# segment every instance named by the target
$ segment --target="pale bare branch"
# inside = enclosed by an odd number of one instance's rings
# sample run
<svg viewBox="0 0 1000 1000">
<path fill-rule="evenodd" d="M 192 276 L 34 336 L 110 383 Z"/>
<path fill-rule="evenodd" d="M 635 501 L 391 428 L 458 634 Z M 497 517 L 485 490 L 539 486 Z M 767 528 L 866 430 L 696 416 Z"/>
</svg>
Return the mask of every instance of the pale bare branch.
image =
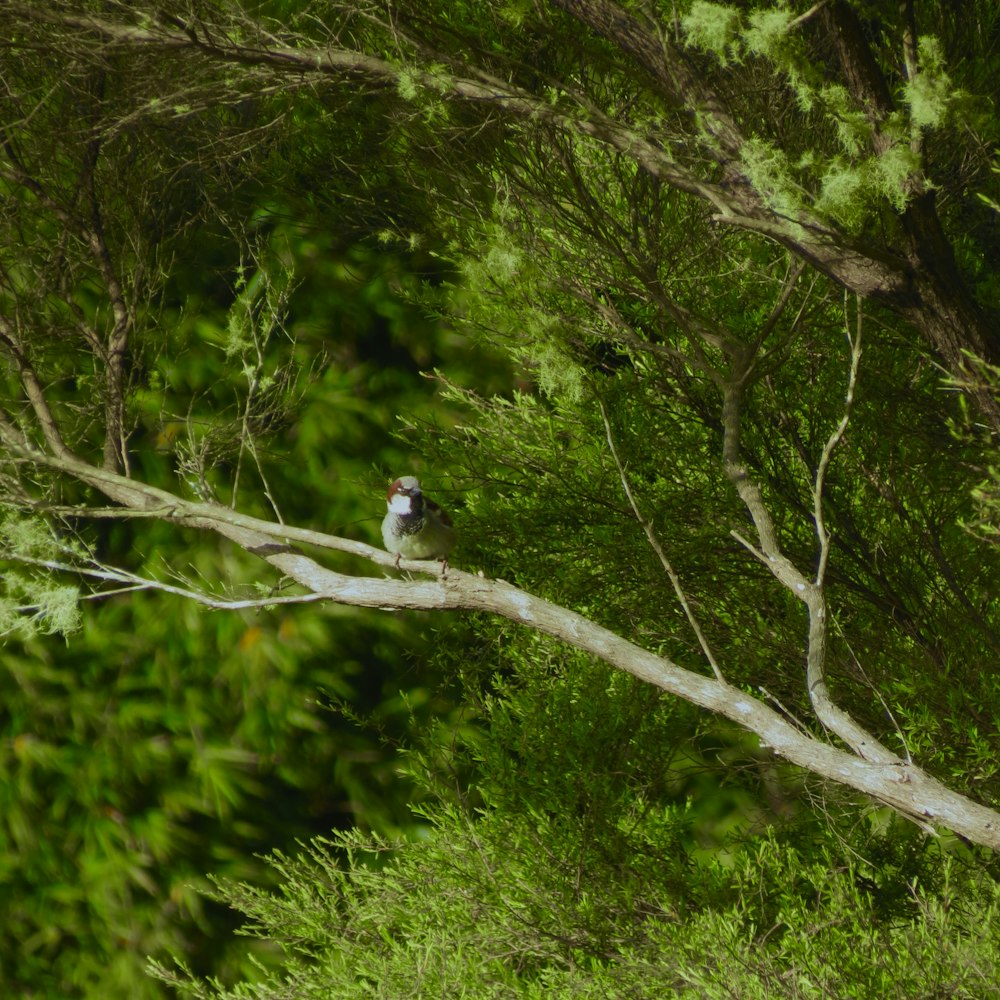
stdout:
<svg viewBox="0 0 1000 1000">
<path fill-rule="evenodd" d="M 190 502 L 164 491 L 86 463 L 43 453 L 24 443 L 0 422 L 0 438 L 7 448 L 43 467 L 58 469 L 99 490 L 114 501 L 146 513 L 152 507 L 170 510 L 166 518 L 180 525 L 212 531 L 257 556 L 308 591 L 314 598 L 358 607 L 437 610 L 459 608 L 490 612 L 565 642 L 674 695 L 731 720 L 757 734 L 762 743 L 786 759 L 813 772 L 870 795 L 905 814 L 944 825 L 977 843 L 1000 851 L 1000 814 L 952 791 L 917 768 L 896 757 L 874 760 L 864 753 L 841 750 L 798 730 L 792 722 L 753 696 L 740 692 L 724 682 L 690 671 L 619 636 L 580 615 L 503 582 L 452 569 L 446 578 L 438 575 L 436 562 L 407 561 L 400 564 L 402 570 L 429 574 L 433 579 L 416 581 L 386 577 L 357 577 L 330 570 L 278 538 L 311 541 L 354 553 L 386 567 L 394 565 L 394 557 L 361 543 L 252 519 L 222 506 Z"/>
<path fill-rule="evenodd" d="M 864 759 L 886 764 L 900 764 L 901 759 L 833 702 L 824 680 L 827 643 L 827 609 L 822 583 L 808 579 L 785 554 L 779 542 L 776 529 L 760 488 L 743 464 L 740 451 L 742 408 L 750 357 L 734 358 L 733 371 L 723 385 L 723 463 L 726 474 L 749 513 L 756 529 L 759 546 L 754 546 L 741 537 L 737 537 L 768 569 L 785 588 L 807 607 L 809 618 L 807 653 L 807 681 L 808 693 L 818 720 L 831 732 L 839 737 Z"/>
<path fill-rule="evenodd" d="M 842 440 L 847 428 L 853 406 L 862 349 L 862 336 L 863 314 L 860 298 L 855 298 L 856 312 L 856 332 L 852 335 L 850 327 L 848 308 L 848 293 L 844 294 L 844 315 L 847 338 L 850 350 L 850 365 L 843 413 L 837 425 L 824 444 L 816 470 L 813 491 L 813 513 L 819 545 L 819 557 L 814 581 L 817 587 L 823 587 L 830 548 L 830 535 L 825 524 L 823 508 L 823 494 L 827 470 L 834 451 Z"/>
<path fill-rule="evenodd" d="M 241 610 L 266 608 L 277 605 L 315 603 L 326 599 L 323 595 L 315 593 L 248 599 L 226 598 L 190 588 L 181 587 L 125 571 L 97 564 L 85 565 L 31 557 L 17 553 L 0 551 L 0 558 L 53 571 L 103 581 L 124 584 L 122 588 L 83 595 L 82 600 L 97 600 L 124 592 L 155 591 L 181 597 L 214 610 Z"/>
<path fill-rule="evenodd" d="M 788 24 L 789 31 L 800 26 L 812 18 L 825 7 L 829 0 L 820 0 L 802 14 L 792 20 Z"/>
</svg>

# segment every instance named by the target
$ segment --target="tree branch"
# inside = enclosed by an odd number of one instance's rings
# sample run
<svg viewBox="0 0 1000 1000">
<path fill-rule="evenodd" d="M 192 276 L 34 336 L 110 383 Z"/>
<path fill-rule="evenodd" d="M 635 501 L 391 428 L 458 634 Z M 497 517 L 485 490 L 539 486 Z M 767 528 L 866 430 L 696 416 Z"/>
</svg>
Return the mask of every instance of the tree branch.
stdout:
<svg viewBox="0 0 1000 1000">
<path fill-rule="evenodd" d="M 97 361 L 103 364 L 105 377 L 105 413 L 104 466 L 112 470 L 128 465 L 124 420 L 125 404 L 125 364 L 128 339 L 132 324 L 132 315 L 108 248 L 100 206 L 94 182 L 94 174 L 100 151 L 100 140 L 93 140 L 88 147 L 83 180 L 88 218 L 78 217 L 58 203 L 32 175 L 20 158 L 10 138 L 5 136 L 3 146 L 12 168 L 2 173 L 32 193 L 59 222 L 87 245 L 110 301 L 114 322 L 105 344 L 83 319 L 79 306 L 71 302 L 70 307 L 80 318 L 79 329 Z M 22 382 L 51 448 L 59 453 L 59 447 L 66 448 L 49 414 L 43 419 L 42 410 L 48 412 L 37 378 L 31 369 L 21 367 Z M 8 329 L 0 329 L 0 335 L 10 342 L 12 334 L 8 324 Z M 20 352 L 19 366 L 24 362 L 24 353 Z"/>
<path fill-rule="evenodd" d="M 887 297 L 909 293 L 911 277 L 902 261 L 887 254 L 880 256 L 871 248 L 856 248 L 840 234 L 806 213 L 794 220 L 784 218 L 769 207 L 744 175 L 741 158 L 744 139 L 717 97 L 701 83 L 669 41 L 664 40 L 605 0 L 552 0 L 594 30 L 606 30 L 610 40 L 641 60 L 682 101 L 695 105 L 711 139 L 692 138 L 701 153 L 725 166 L 722 183 L 708 182 L 673 157 L 662 144 L 614 119 L 564 83 L 559 86 L 575 107 L 571 109 L 480 70 L 474 76 L 447 75 L 337 46 L 311 47 L 304 38 L 296 47 L 268 38 L 266 44 L 247 44 L 197 33 L 188 27 L 145 27 L 97 17 L 31 9 L 25 16 L 97 33 L 121 48 L 157 48 L 171 52 L 195 51 L 220 61 L 250 66 L 264 66 L 281 73 L 323 78 L 367 80 L 381 87 L 397 87 L 403 82 L 458 101 L 498 110 L 518 119 L 545 123 L 565 133 L 586 136 L 621 153 L 653 177 L 713 205 L 718 221 L 764 233 L 858 294 Z"/>
<path fill-rule="evenodd" d="M 658 90 L 688 112 L 689 126 L 683 134 L 637 129 L 600 108 L 573 84 L 563 81 L 538 94 L 454 58 L 455 73 L 441 72 L 439 62 L 428 56 L 421 66 L 408 46 L 404 52 L 396 38 L 397 62 L 334 43 L 320 48 L 307 36 L 276 38 L 247 15 L 236 32 L 196 30 L 197 26 L 174 16 L 172 26 L 151 18 L 139 25 L 122 4 L 122 20 L 13 2 L 5 7 L 19 19 L 60 25 L 83 32 L 93 48 L 101 37 L 111 51 L 193 53 L 221 63 L 269 69 L 298 87 L 317 80 L 366 81 L 379 88 L 411 89 L 499 113 L 523 123 L 539 123 L 568 134 L 588 137 L 626 157 L 649 175 L 712 205 L 718 222 L 755 231 L 775 241 L 848 290 L 884 304 L 914 326 L 939 353 L 957 381 L 968 381 L 968 352 L 992 362 L 1000 356 L 1000 335 L 995 317 L 976 302 L 963 278 L 934 207 L 934 191 L 925 191 L 919 170 L 908 181 L 912 193 L 901 219 L 908 244 L 902 251 L 887 240 L 858 239 L 804 207 L 792 218 L 782 215 L 751 181 L 744 166 L 745 136 L 720 97 L 653 20 L 641 20 L 607 0 L 550 0 L 620 50 L 652 76 Z M 830 0 L 814 10 L 840 56 L 851 97 L 878 122 L 893 107 L 883 75 L 846 0 Z M 970 392 L 990 424 L 1000 428 L 1000 403 L 970 380 Z M 718 178 L 706 179 L 705 160 L 719 166 Z M 877 142 L 894 141 L 875 126 Z"/>
<path fill-rule="evenodd" d="M 187 501 L 164 491 L 80 461 L 44 454 L 24 442 L 15 429 L 0 420 L 0 441 L 17 456 L 41 466 L 58 469 L 88 484 L 116 502 L 145 514 L 155 506 L 169 511 L 165 518 L 184 526 L 212 531 L 230 540 L 307 589 L 317 600 L 326 599 L 346 605 L 394 610 L 407 608 L 428 610 L 465 609 L 493 613 L 564 642 L 665 691 L 726 718 L 751 731 L 780 756 L 812 772 L 869 795 L 905 814 L 943 825 L 977 843 L 1000 851 L 1000 814 L 953 791 L 915 767 L 895 758 L 887 762 L 870 760 L 832 746 L 798 730 L 791 722 L 756 698 L 735 690 L 732 686 L 679 667 L 669 659 L 649 652 L 570 610 L 554 605 L 504 582 L 453 569 L 444 577 L 438 576 L 436 563 L 406 560 L 400 563 L 401 570 L 431 574 L 432 580 L 420 581 L 349 576 L 326 568 L 280 539 L 297 539 L 359 555 L 387 569 L 396 563 L 393 556 L 364 544 L 250 518 L 222 506 Z"/>
<path fill-rule="evenodd" d="M 744 138 L 721 98 L 692 70 L 680 49 L 651 23 L 644 23 L 608 0 L 550 0 L 552 5 L 563 10 L 628 55 L 655 81 L 660 91 L 673 105 L 691 110 L 713 141 L 705 144 L 705 151 L 726 170 L 728 183 L 744 186 L 749 185 L 740 166 Z"/>
<path fill-rule="evenodd" d="M 831 540 L 823 515 L 823 492 L 826 474 L 833 452 L 843 438 L 851 413 L 861 355 L 863 313 L 857 301 L 857 334 L 851 335 L 845 294 L 845 323 L 850 351 L 850 364 L 844 411 L 836 427 L 824 444 L 815 476 L 813 494 L 813 514 L 819 546 L 818 564 L 814 580 L 804 592 L 809 615 L 809 637 L 807 653 L 807 690 L 818 719 L 867 759 L 895 762 L 900 759 L 835 705 L 826 683 L 825 675 L 828 634 L 828 611 L 824 584 Z"/>
<path fill-rule="evenodd" d="M 132 311 L 129 307 L 107 244 L 101 211 L 94 185 L 93 171 L 96 162 L 89 164 L 87 185 L 90 208 L 90 223 L 84 234 L 108 294 L 114 322 L 102 354 L 105 366 L 105 416 L 104 467 L 112 471 L 122 468 L 128 469 L 125 423 L 125 363 L 129 336 L 132 326 Z M 95 162 L 100 150 L 97 146 L 94 153 Z"/>
<path fill-rule="evenodd" d="M 824 677 L 827 634 L 827 611 L 822 580 L 810 581 L 784 553 L 779 543 L 774 523 L 759 487 L 742 463 L 740 449 L 742 405 L 751 363 L 749 352 L 742 357 L 734 356 L 732 373 L 721 385 L 723 396 L 723 463 L 726 474 L 749 512 L 758 536 L 759 550 L 738 536 L 739 540 L 757 556 L 783 586 L 807 607 L 809 619 L 807 654 L 807 690 L 818 720 L 828 729 L 842 739 L 862 758 L 884 764 L 901 764 L 901 760 L 833 702 L 826 687 Z M 841 430 L 828 441 L 830 454 L 842 435 Z M 848 390 L 853 400 L 853 381 Z"/>
<path fill-rule="evenodd" d="M 20 340 L 13 326 L 4 316 L 0 316 L 0 340 L 4 343 L 11 354 L 17 367 L 20 380 L 45 441 L 55 454 L 64 458 L 74 457 L 65 443 L 57 422 L 48 404 L 42 387 L 32 365 L 24 353 Z"/>
<path fill-rule="evenodd" d="M 813 496 L 813 514 L 820 548 L 816 574 L 814 582 L 817 587 L 823 587 L 830 546 L 830 535 L 826 528 L 823 513 L 823 493 L 826 474 L 833 452 L 841 442 L 848 425 L 853 404 L 862 349 L 862 338 L 863 316 L 860 300 L 856 300 L 857 316 L 857 331 L 852 337 L 847 306 L 847 294 L 844 299 L 845 326 L 850 353 L 850 363 L 844 410 L 840 420 L 823 447 L 815 476 Z"/>
<path fill-rule="evenodd" d="M 313 603 L 326 599 L 322 594 L 312 593 L 254 599 L 235 599 L 221 597 L 195 589 L 173 585 L 118 569 L 97 564 L 87 565 L 60 562 L 56 560 L 35 558 L 12 552 L 0 552 L 3 558 L 23 564 L 83 577 L 126 585 L 111 591 L 100 591 L 81 597 L 85 600 L 97 600 L 122 593 L 150 590 L 178 596 L 214 610 L 233 610 L 264 609 L 279 605 Z"/>
</svg>

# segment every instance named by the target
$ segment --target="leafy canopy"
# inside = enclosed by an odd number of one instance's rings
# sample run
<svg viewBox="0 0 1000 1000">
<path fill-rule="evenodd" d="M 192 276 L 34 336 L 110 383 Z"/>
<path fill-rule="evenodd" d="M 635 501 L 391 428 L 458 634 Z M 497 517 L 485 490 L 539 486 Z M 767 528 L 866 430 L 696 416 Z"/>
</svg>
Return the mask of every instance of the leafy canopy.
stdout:
<svg viewBox="0 0 1000 1000">
<path fill-rule="evenodd" d="M 385 481 L 413 470 L 457 518 L 460 569 L 510 581 L 723 688 L 727 701 L 766 706 L 819 747 L 840 740 L 860 772 L 939 779 L 963 806 L 996 805 L 997 606 L 996 341 L 995 4 L 891 4 L 679 4 L 676 12 L 600 2 L 369 5 L 324 3 L 141 5 L 60 2 L 5 9 L 1 311 L 4 689 L 0 870 L 18 902 L 0 923 L 3 987 L 42 996 L 155 996 L 166 982 L 201 996 L 384 995 L 989 996 L 996 978 L 996 861 L 956 838 L 925 831 L 782 760 L 745 731 L 538 632 L 480 613 L 428 618 L 336 607 L 282 578 L 273 548 L 222 538 L 181 508 L 191 501 L 374 543 Z M 330 564 L 365 579 L 369 561 L 323 549 Z M 246 915 L 259 941 L 231 940 L 230 906 Z M 295 841 L 357 826 L 297 852 Z M 139 972 L 147 953 L 160 958 L 155 981 Z"/>
</svg>

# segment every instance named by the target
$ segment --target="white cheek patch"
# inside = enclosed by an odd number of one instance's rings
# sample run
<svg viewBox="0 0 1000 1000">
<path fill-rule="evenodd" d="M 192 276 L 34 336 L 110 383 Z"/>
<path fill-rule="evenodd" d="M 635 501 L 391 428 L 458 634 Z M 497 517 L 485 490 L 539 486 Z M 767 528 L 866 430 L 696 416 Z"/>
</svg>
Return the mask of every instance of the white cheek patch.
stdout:
<svg viewBox="0 0 1000 1000">
<path fill-rule="evenodd" d="M 411 513 L 411 508 L 412 498 L 401 493 L 397 493 L 392 496 L 388 506 L 389 511 L 399 515 L 407 515 Z"/>
</svg>

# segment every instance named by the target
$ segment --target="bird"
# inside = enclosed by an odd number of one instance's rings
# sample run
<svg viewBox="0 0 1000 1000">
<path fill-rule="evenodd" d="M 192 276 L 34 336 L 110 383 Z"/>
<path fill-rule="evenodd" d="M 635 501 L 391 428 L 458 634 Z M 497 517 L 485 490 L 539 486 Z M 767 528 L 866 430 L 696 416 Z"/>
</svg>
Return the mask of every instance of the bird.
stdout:
<svg viewBox="0 0 1000 1000">
<path fill-rule="evenodd" d="M 442 576 L 446 572 L 448 555 L 455 544 L 455 531 L 450 517 L 441 507 L 423 494 L 418 481 L 414 476 L 403 476 L 393 481 L 386 496 L 387 512 L 382 522 L 382 536 L 386 550 L 395 555 L 397 569 L 401 558 L 421 560 L 426 559 L 439 559 L 442 563 Z"/>
</svg>

